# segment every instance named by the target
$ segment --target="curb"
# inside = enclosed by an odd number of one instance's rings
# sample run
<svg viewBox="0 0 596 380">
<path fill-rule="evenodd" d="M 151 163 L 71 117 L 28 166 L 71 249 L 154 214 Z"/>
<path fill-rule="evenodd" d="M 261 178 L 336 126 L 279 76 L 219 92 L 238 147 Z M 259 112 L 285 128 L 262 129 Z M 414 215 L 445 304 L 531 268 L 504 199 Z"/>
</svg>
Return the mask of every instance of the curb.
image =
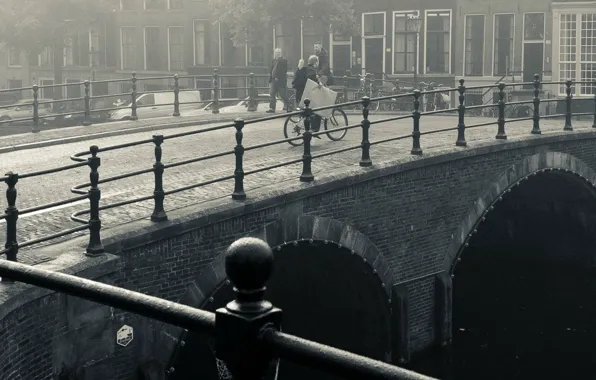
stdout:
<svg viewBox="0 0 596 380">
<path fill-rule="evenodd" d="M 236 116 L 224 119 L 214 120 L 199 120 L 176 123 L 149 125 L 134 128 L 130 128 L 96 133 L 55 139 L 36 142 L 10 146 L 0 147 L 0 154 L 23 150 L 40 148 L 57 145 L 79 142 L 101 138 L 112 137 L 122 135 L 152 131 L 160 129 L 168 129 L 219 123 L 228 123 L 233 122 L 235 118 L 239 117 L 237 114 Z"/>
</svg>

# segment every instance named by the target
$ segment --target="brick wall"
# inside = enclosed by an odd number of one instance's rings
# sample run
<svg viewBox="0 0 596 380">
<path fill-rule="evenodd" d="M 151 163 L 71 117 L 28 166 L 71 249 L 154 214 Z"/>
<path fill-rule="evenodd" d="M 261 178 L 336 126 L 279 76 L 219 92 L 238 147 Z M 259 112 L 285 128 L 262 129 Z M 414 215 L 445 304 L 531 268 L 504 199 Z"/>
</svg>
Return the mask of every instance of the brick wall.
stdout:
<svg viewBox="0 0 596 380">
<path fill-rule="evenodd" d="M 435 337 L 435 279 L 431 274 L 450 269 L 453 249 L 467 234 L 470 216 L 481 212 L 475 202 L 484 197 L 496 199 L 509 182 L 528 175 L 537 168 L 556 167 L 578 171 L 595 183 L 596 140 L 590 132 L 530 139 L 506 144 L 491 143 L 482 147 L 415 160 L 383 165 L 364 173 L 360 170 L 335 175 L 329 180 L 320 180 L 318 187 L 295 187 L 280 197 L 278 186 L 275 198 L 265 195 L 246 206 L 226 201 L 213 212 L 185 210 L 170 214 L 171 221 L 166 225 L 131 224 L 132 231 L 105 232 L 108 250 L 119 256 L 118 264 L 106 273 L 86 276 L 130 289 L 197 306 L 201 306 L 224 280 L 221 253 L 233 240 L 256 231 L 269 241 L 281 242 L 316 235 L 321 239 L 349 241 L 365 259 L 370 246 L 380 255 L 367 262 L 378 270 L 383 281 L 405 287 L 410 309 L 407 319 L 411 351 L 419 351 L 429 347 Z M 40 295 L 4 316 L 1 333 L 0 379 L 50 379 L 53 373 L 58 373 L 69 352 L 71 368 L 80 367 L 81 379 L 133 379 L 137 364 L 153 359 L 167 363 L 180 334 L 179 330 L 108 308 L 78 307 L 89 312 L 86 320 L 82 312 L 74 312 L 70 299 L 60 295 Z M 126 348 L 115 346 L 115 332 L 123 323 L 135 327 L 135 340 Z M 337 233 L 329 224 L 323 231 L 315 225 L 308 225 L 308 215 L 331 219 L 343 226 Z M 359 243 L 364 238 L 346 237 L 346 229 L 359 232 L 366 240 L 365 246 Z M 89 359 L 90 345 L 95 345 L 95 358 Z M 265 225 L 278 225 L 277 230 L 261 229 Z M 482 201 L 485 208 L 491 203 Z"/>
</svg>

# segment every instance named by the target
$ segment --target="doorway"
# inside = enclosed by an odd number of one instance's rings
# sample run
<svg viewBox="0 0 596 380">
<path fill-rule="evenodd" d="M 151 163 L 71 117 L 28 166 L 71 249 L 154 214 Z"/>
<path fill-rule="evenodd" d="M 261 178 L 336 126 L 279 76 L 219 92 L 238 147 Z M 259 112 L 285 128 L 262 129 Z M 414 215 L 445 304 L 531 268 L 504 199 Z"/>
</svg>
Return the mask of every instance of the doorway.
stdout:
<svg viewBox="0 0 596 380">
<path fill-rule="evenodd" d="M 534 74 L 539 74 L 542 78 L 543 66 L 543 59 L 544 47 L 543 43 L 524 43 L 523 66 L 522 68 L 523 72 L 523 82 L 534 82 Z M 532 85 L 525 85 L 524 88 L 532 88 Z"/>
<path fill-rule="evenodd" d="M 367 73 L 374 73 L 376 78 L 382 78 L 385 68 L 386 23 L 386 12 L 362 13 L 362 64 L 363 74 Z"/>
</svg>

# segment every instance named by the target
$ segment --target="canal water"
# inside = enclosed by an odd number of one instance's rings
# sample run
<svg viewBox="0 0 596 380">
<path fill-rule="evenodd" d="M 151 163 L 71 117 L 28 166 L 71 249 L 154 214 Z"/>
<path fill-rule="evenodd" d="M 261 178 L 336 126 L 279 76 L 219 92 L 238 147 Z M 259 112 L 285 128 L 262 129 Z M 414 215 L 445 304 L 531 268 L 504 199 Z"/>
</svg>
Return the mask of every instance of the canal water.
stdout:
<svg viewBox="0 0 596 380">
<path fill-rule="evenodd" d="M 580 379 L 596 379 L 596 277 L 593 265 L 566 263 L 562 261 L 520 260 L 519 257 L 537 256 L 533 255 L 510 255 L 507 259 L 502 253 L 491 255 L 481 254 L 467 248 L 462 261 L 455 270 L 453 304 L 453 342 L 450 347 L 433 356 L 413 361 L 409 368 L 422 373 L 442 379 L 470 380 L 525 379 L 535 378 L 543 380 Z"/>
</svg>

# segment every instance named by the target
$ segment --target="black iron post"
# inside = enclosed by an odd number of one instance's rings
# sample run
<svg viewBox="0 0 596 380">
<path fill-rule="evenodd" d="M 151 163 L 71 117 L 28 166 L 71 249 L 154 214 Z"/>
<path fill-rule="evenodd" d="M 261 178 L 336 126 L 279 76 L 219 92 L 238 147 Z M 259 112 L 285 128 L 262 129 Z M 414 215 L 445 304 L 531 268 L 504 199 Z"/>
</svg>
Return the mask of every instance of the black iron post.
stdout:
<svg viewBox="0 0 596 380">
<path fill-rule="evenodd" d="M 179 78 L 178 74 L 174 74 L 174 111 L 172 115 L 173 116 L 180 116 L 179 101 Z"/>
<path fill-rule="evenodd" d="M 571 80 L 567 80 L 565 83 L 566 87 L 566 95 L 565 104 L 566 102 L 565 123 L 564 130 L 567 131 L 573 131 L 572 122 L 572 91 L 571 87 L 573 82 Z"/>
<path fill-rule="evenodd" d="M 5 174 L 7 175 L 6 183 L 8 187 L 6 191 L 7 207 L 5 211 L 6 215 L 6 239 L 5 248 L 10 250 L 7 253 L 7 259 L 10 261 L 17 261 L 17 255 L 19 247 L 17 240 L 17 222 L 19 214 L 19 210 L 16 206 L 17 191 L 16 186 L 19 178 L 17 173 L 9 172 Z M 3 281 L 7 281 L 7 279 L 3 279 Z"/>
<path fill-rule="evenodd" d="M 593 123 L 592 128 L 596 128 L 596 93 L 595 91 L 594 98 L 594 108 Z M 596 80 L 593 84 L 594 88 L 596 88 Z"/>
<path fill-rule="evenodd" d="M 244 189 L 244 185 L 243 181 L 244 177 L 243 162 L 244 148 L 242 144 L 243 136 L 244 119 L 237 119 L 233 122 L 236 129 L 235 137 L 237 143 L 234 149 L 236 161 L 236 165 L 234 173 L 235 179 L 234 191 L 232 195 L 232 199 L 237 200 L 246 200 L 246 195 Z"/>
<path fill-rule="evenodd" d="M 412 134 L 413 142 L 413 146 L 411 152 L 412 155 L 422 155 L 422 150 L 420 146 L 420 116 L 421 118 L 420 111 L 420 98 L 421 94 L 420 90 L 416 89 L 413 91 L 414 101 L 413 122 L 413 130 Z"/>
<path fill-rule="evenodd" d="M 218 69 L 214 69 L 213 80 L 213 98 L 212 113 L 215 114 L 219 114 L 219 78 Z"/>
<path fill-rule="evenodd" d="M 132 84 L 131 98 L 131 120 L 138 120 L 137 109 L 137 81 L 136 72 L 135 74 L 133 71 L 131 80 Z"/>
<path fill-rule="evenodd" d="M 361 167 L 367 167 L 372 166 L 372 162 L 370 156 L 370 149 L 369 132 L 371 121 L 368 119 L 369 115 L 370 98 L 365 96 L 362 99 L 363 110 L 362 111 L 363 119 L 361 123 L 362 133 L 362 143 L 361 141 L 362 153 L 360 163 L 359 163 Z"/>
<path fill-rule="evenodd" d="M 502 81 L 498 85 L 499 92 L 498 113 L 498 132 L 495 138 L 498 139 L 507 139 L 507 136 L 505 132 L 505 105 L 506 107 L 505 98 L 505 89 L 506 85 Z"/>
<path fill-rule="evenodd" d="M 309 106 L 310 104 L 310 99 L 304 99 L 304 103 L 303 118 L 305 130 L 303 134 L 304 145 L 303 162 L 303 170 L 299 180 L 302 182 L 310 182 L 314 181 L 314 176 L 312 173 L 312 167 L 311 142 L 312 138 L 311 125 L 311 118 L 313 113 Z"/>
<path fill-rule="evenodd" d="M 465 102 L 465 89 L 466 91 L 465 82 L 463 78 L 459 80 L 460 85 L 458 88 L 459 97 L 458 116 L 458 134 L 456 144 L 456 146 L 464 147 L 468 145 L 465 139 L 465 109 L 466 111 Z"/>
<path fill-rule="evenodd" d="M 533 128 L 531 132 L 533 134 L 541 134 L 540 125 L 540 103 L 541 103 L 539 95 L 540 93 L 540 87 L 541 83 L 539 74 L 534 74 L 534 96 L 533 103 L 534 107 L 533 114 Z"/>
<path fill-rule="evenodd" d="M 347 73 L 343 78 L 343 95 L 344 97 L 343 102 L 348 102 L 348 91 L 349 79 Z"/>
<path fill-rule="evenodd" d="M 223 361 L 235 380 L 261 380 L 269 373 L 275 373 L 280 361 L 274 354 L 260 339 L 261 333 L 268 329 L 280 330 L 282 319 L 282 311 L 263 299 L 266 285 L 272 273 L 273 267 L 273 252 L 267 243 L 259 239 L 253 238 L 243 238 L 234 242 L 227 250 L 225 260 L 226 273 L 236 292 L 236 299 L 216 311 L 216 329 L 215 333 L 216 341 L 216 356 Z"/>
<path fill-rule="evenodd" d="M 249 76 L 249 100 L 248 104 L 247 111 L 251 112 L 255 112 L 257 109 L 257 100 L 256 102 L 257 94 L 256 85 L 255 80 L 254 73 L 250 73 Z"/>
<path fill-rule="evenodd" d="M 84 117 L 83 126 L 87 126 L 91 125 L 90 114 L 91 110 L 90 109 L 90 84 L 89 80 L 85 80 L 84 83 L 84 108 L 85 106 L 84 113 Z"/>
<path fill-rule="evenodd" d="M 164 141 L 164 135 L 153 135 L 153 141 L 155 145 L 154 154 L 155 152 L 155 162 L 153 166 L 155 182 L 154 195 L 154 210 L 151 216 L 151 221 L 156 222 L 161 222 L 167 220 L 167 215 L 164 209 L 164 205 L 165 193 L 163 187 L 163 182 L 164 164 L 161 162 L 162 158 L 162 148 L 161 146 Z"/>
<path fill-rule="evenodd" d="M 101 161 L 97 154 L 99 150 L 98 146 L 93 145 L 90 148 L 91 157 L 88 158 L 88 165 L 90 168 L 90 182 L 91 186 L 88 193 L 90 204 L 90 210 L 89 229 L 90 233 L 88 245 L 86 249 L 86 255 L 92 257 L 97 256 L 105 252 L 102 244 L 100 236 L 101 222 L 99 216 L 99 202 L 101 198 L 101 193 L 98 187 L 99 176 L 98 169 L 100 166 Z"/>
<path fill-rule="evenodd" d="M 39 88 L 37 84 L 32 85 L 33 97 L 33 127 L 32 132 L 34 133 L 38 133 L 40 132 L 39 123 L 39 105 L 38 101 L 39 93 Z"/>
</svg>

